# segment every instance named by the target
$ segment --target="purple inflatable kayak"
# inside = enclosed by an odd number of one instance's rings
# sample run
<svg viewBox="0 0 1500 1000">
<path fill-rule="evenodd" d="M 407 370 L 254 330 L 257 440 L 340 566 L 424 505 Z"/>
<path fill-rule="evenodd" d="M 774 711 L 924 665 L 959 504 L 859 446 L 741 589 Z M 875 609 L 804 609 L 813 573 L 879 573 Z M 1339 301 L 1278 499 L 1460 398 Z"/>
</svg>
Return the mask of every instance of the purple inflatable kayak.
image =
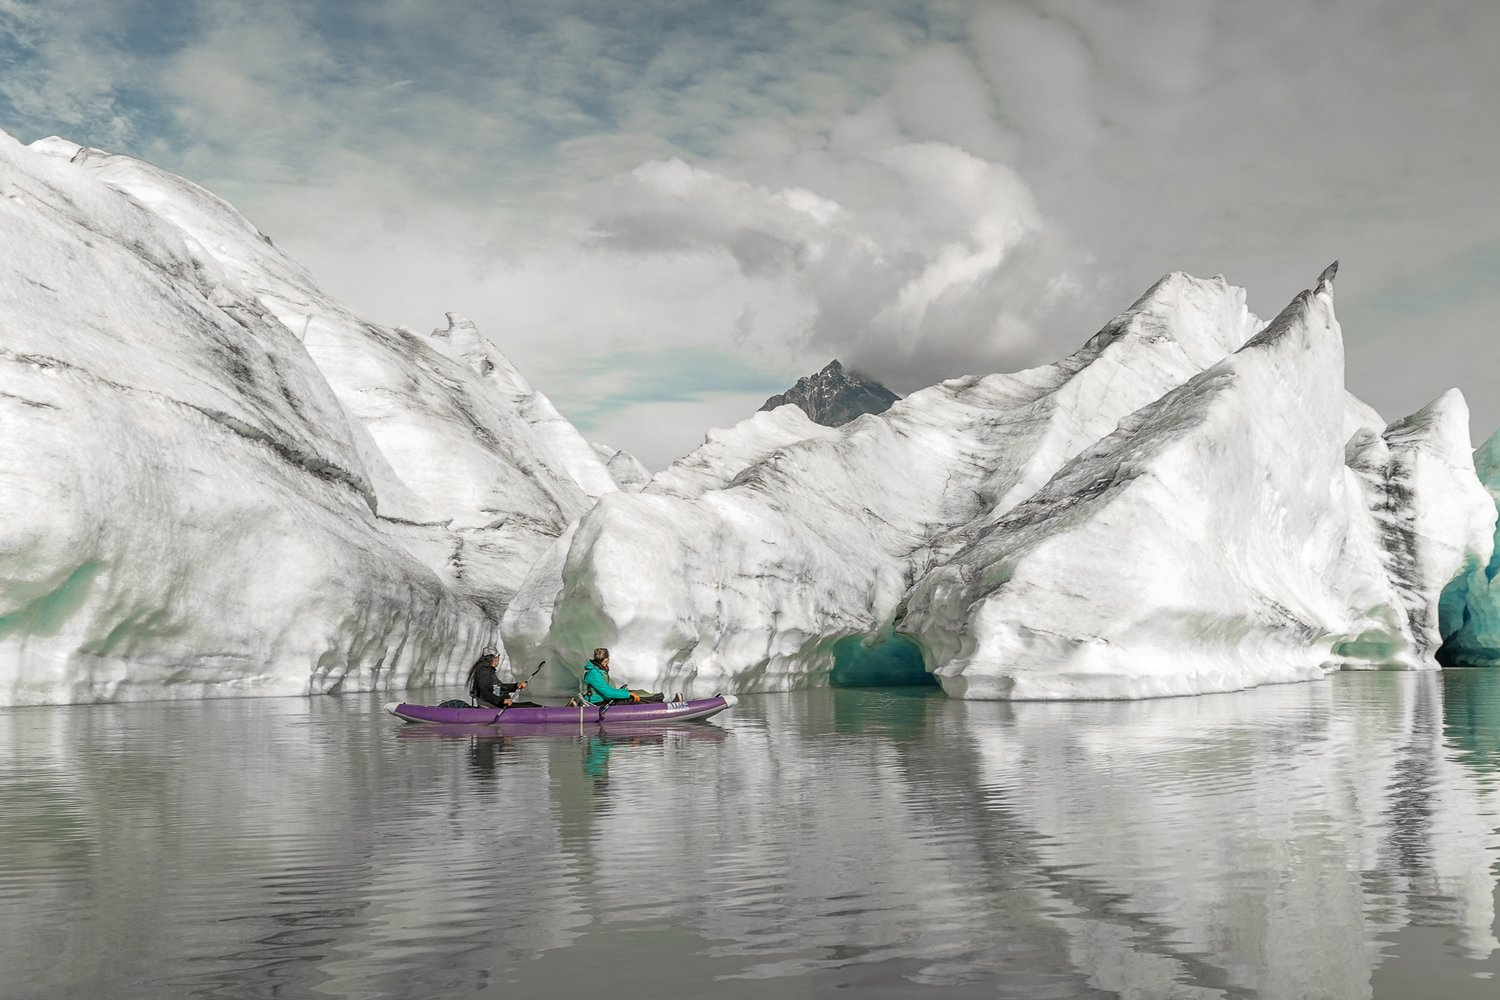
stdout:
<svg viewBox="0 0 1500 1000">
<path fill-rule="evenodd" d="M 603 709 L 592 705 L 579 707 L 562 706 L 494 708 L 449 708 L 388 702 L 384 707 L 391 714 L 409 723 L 491 725 L 502 722 L 506 725 L 551 725 L 607 722 L 611 724 L 632 723 L 663 723 L 704 720 L 735 705 L 738 699 L 733 695 L 717 695 L 711 698 L 674 702 L 651 702 L 613 705 Z"/>
</svg>

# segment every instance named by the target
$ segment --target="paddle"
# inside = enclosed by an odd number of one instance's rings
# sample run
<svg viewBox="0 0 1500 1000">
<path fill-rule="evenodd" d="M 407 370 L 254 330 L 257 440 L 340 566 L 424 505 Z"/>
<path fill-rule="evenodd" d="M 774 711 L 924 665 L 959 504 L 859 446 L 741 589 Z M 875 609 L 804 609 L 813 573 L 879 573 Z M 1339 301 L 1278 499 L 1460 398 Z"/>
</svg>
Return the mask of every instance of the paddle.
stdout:
<svg viewBox="0 0 1500 1000">
<path fill-rule="evenodd" d="M 526 683 L 540 671 L 547 661 L 544 658 L 537 666 L 521 683 Z M 508 707 L 503 705 L 499 708 L 494 721 L 498 722 L 501 716 Z M 519 693 L 520 687 L 518 686 L 515 693 Z"/>
</svg>

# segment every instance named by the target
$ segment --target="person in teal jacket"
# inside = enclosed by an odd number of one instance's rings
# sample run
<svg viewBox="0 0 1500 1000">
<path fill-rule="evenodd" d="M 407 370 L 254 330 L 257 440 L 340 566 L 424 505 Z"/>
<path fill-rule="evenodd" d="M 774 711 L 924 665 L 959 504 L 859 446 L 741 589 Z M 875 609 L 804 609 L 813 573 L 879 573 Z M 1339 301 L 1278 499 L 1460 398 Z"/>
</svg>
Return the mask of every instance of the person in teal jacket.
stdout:
<svg viewBox="0 0 1500 1000">
<path fill-rule="evenodd" d="M 594 650 L 591 658 L 585 668 L 583 677 L 585 698 L 593 705 L 665 701 L 662 694 L 634 692 L 627 688 L 614 686 L 609 677 L 609 650 L 600 646 Z"/>
</svg>

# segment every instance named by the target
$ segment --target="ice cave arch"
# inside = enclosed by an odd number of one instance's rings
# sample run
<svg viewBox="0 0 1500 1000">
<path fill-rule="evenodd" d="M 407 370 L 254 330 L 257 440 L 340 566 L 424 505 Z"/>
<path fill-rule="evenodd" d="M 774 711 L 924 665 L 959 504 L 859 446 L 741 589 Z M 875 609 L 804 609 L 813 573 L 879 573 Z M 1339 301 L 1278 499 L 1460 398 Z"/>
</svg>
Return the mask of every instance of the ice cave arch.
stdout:
<svg viewBox="0 0 1500 1000">
<path fill-rule="evenodd" d="M 834 663 L 829 676 L 830 686 L 847 688 L 858 687 L 895 687 L 938 686 L 937 678 L 928 672 L 919 645 L 906 636 L 887 631 L 871 635 L 852 635 L 837 640 L 832 647 Z"/>
</svg>

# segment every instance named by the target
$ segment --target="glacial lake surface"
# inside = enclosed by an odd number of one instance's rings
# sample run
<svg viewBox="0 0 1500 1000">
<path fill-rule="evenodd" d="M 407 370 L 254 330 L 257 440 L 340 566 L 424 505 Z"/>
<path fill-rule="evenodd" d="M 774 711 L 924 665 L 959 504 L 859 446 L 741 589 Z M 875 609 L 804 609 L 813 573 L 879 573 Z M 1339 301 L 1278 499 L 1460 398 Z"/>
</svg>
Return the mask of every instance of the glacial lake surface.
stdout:
<svg viewBox="0 0 1500 1000">
<path fill-rule="evenodd" d="M 13 998 L 715 997 L 1487 998 L 1500 994 L 1496 914 L 1500 845 L 1500 672 L 1360 673 L 1233 694 L 1129 703 L 965 704 L 928 689 L 822 690 L 749 697 L 713 722 L 658 730 L 438 731 L 400 724 L 374 695 L 0 710 L 0 995 Z"/>
</svg>

